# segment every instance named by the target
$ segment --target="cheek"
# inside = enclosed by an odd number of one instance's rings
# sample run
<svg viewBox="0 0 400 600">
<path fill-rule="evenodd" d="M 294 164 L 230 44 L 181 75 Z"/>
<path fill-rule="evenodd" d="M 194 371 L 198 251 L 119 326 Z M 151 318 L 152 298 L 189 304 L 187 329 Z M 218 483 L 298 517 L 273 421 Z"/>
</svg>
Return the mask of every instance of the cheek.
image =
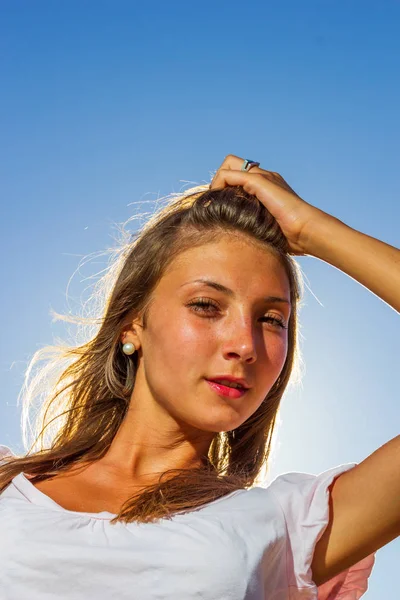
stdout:
<svg viewBox="0 0 400 600">
<path fill-rule="evenodd" d="M 183 365 L 195 364 L 200 357 L 210 353 L 215 335 L 205 329 L 204 324 L 194 322 L 193 319 L 184 319 L 180 318 L 179 323 L 170 323 L 168 328 L 163 328 L 161 337 L 159 335 L 159 347 L 162 347 L 162 351 L 165 362 L 176 372 L 181 372 Z"/>
<path fill-rule="evenodd" d="M 283 367 L 285 363 L 287 355 L 288 347 L 288 340 L 287 335 L 282 335 L 281 337 L 277 337 L 270 341 L 267 345 L 267 349 L 268 359 L 273 368 L 274 371 L 278 371 L 278 375 Z"/>
<path fill-rule="evenodd" d="M 175 332 L 176 338 L 180 340 L 181 345 L 186 348 L 187 352 L 192 352 L 196 350 L 200 351 L 205 349 L 210 343 L 217 338 L 217 332 L 215 328 L 211 327 L 206 319 L 197 318 L 192 315 L 187 315 L 186 318 L 180 320 L 179 327 L 177 327 Z"/>
</svg>

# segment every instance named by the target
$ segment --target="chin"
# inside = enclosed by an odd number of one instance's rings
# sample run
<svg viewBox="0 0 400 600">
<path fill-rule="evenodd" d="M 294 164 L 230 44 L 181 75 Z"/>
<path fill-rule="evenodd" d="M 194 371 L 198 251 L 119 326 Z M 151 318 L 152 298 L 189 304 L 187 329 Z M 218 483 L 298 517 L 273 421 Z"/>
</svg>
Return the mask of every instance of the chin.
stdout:
<svg viewBox="0 0 400 600">
<path fill-rule="evenodd" d="M 201 422 L 200 428 L 204 431 L 215 433 L 219 433 L 231 431 L 239 427 L 244 421 L 244 419 L 216 419 L 210 422 L 209 415 Z"/>
</svg>

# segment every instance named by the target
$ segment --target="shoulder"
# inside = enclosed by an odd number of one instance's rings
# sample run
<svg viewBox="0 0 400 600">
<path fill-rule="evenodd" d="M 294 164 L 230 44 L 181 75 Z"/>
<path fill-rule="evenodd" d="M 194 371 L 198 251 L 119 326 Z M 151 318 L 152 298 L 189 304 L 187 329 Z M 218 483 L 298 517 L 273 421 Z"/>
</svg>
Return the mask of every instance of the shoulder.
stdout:
<svg viewBox="0 0 400 600">
<path fill-rule="evenodd" d="M 267 488 L 275 497 L 283 507 L 294 511 L 298 511 L 302 508 L 307 511 L 314 505 L 326 501 L 329 492 L 329 488 L 338 476 L 354 468 L 357 463 L 346 463 L 331 468 L 318 474 L 314 474 L 305 472 L 290 472 L 279 475 L 269 484 Z"/>
<path fill-rule="evenodd" d="M 318 541 L 327 529 L 331 519 L 331 500 L 333 484 L 339 479 L 341 475 L 357 467 L 357 463 L 348 463 L 331 468 L 317 475 L 309 473 L 294 472 L 282 474 L 273 480 L 267 488 L 280 505 L 286 524 L 287 554 L 287 570 L 290 586 L 299 589 L 307 588 L 315 590 L 314 573 L 312 567 L 314 555 Z M 352 591 L 357 589 L 364 592 L 367 587 L 367 582 L 375 558 L 371 555 L 359 562 L 354 561 L 350 568 L 345 569 L 338 575 L 330 579 L 318 577 L 318 586 L 321 581 L 326 582 L 321 592 L 321 599 L 335 599 L 345 591 Z"/>
</svg>

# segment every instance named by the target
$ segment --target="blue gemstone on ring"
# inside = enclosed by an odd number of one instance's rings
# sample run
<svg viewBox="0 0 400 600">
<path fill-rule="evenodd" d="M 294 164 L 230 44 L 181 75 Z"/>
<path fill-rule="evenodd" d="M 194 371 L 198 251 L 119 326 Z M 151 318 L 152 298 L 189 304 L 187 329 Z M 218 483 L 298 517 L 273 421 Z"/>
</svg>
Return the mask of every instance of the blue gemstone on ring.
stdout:
<svg viewBox="0 0 400 600">
<path fill-rule="evenodd" d="M 261 164 L 258 162 L 256 162 L 249 159 L 245 159 L 241 168 L 242 171 L 247 171 L 249 166 L 257 166 L 257 167 Z"/>
</svg>

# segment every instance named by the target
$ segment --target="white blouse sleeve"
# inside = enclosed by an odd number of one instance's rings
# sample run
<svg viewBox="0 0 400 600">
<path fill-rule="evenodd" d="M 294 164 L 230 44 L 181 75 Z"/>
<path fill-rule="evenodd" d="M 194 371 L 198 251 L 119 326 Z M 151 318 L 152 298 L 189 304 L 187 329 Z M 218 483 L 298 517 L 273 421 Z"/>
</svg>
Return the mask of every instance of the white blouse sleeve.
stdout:
<svg viewBox="0 0 400 600">
<path fill-rule="evenodd" d="M 280 505 L 284 515 L 287 531 L 287 574 L 291 600 L 359 600 L 368 588 L 368 579 L 371 573 L 375 559 L 375 552 L 320 586 L 316 586 L 312 579 L 311 565 L 316 544 L 325 530 L 329 520 L 329 487 L 337 476 L 355 467 L 357 463 L 350 463 L 337 466 L 317 475 L 297 472 L 282 474 L 270 483 L 269 488 Z"/>
<path fill-rule="evenodd" d="M 5 458 L 8 456 L 15 456 L 11 449 L 7 446 L 3 445 L 0 445 L 0 465 L 1 463 L 3 458 Z"/>
</svg>

